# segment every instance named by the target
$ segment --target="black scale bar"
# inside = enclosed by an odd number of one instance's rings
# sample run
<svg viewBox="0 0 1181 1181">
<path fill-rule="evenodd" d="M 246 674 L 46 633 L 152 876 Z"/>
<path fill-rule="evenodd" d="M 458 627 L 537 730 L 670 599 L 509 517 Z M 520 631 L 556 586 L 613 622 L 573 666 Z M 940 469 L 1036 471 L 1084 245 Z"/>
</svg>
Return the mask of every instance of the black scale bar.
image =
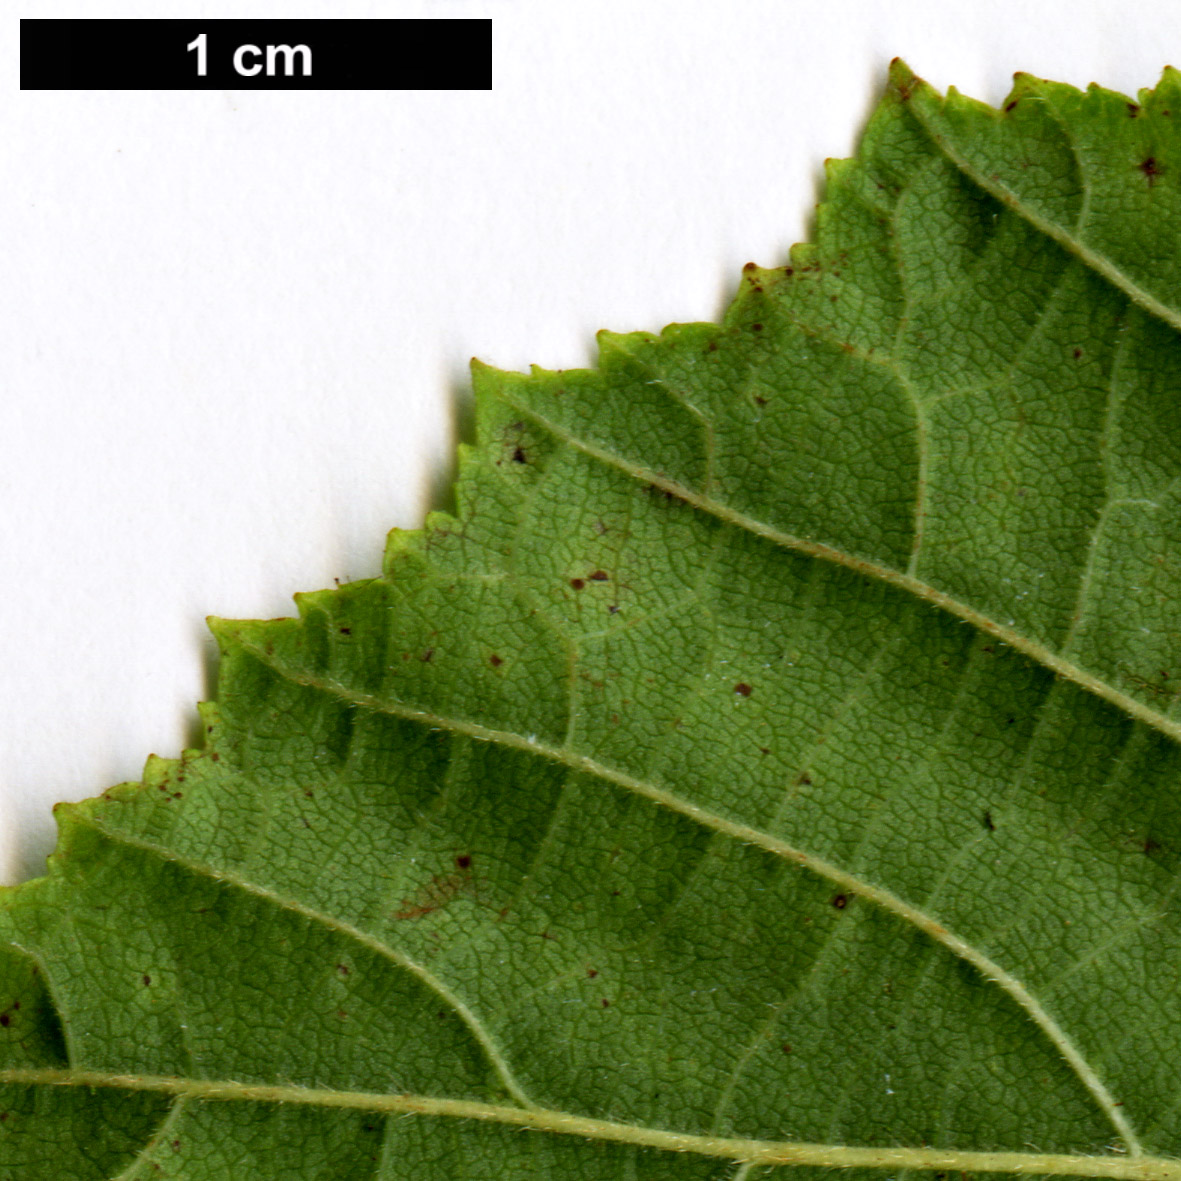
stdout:
<svg viewBox="0 0 1181 1181">
<path fill-rule="evenodd" d="M 492 21 L 487 19 L 221 20 L 21 19 L 20 89 L 25 90 L 189 90 L 216 89 L 405 90 L 429 89 L 490 90 L 492 85 Z"/>
</svg>

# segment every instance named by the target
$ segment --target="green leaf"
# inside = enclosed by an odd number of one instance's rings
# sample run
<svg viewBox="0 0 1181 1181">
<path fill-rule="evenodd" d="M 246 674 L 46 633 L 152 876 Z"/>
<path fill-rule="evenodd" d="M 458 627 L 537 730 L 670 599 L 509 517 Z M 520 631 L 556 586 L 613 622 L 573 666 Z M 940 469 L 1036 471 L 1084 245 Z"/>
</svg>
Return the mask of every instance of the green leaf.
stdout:
<svg viewBox="0 0 1181 1181">
<path fill-rule="evenodd" d="M 61 839 L 46 876 L 7 893 L 0 914 L 0 1176 L 9 1181 L 88 1179 L 754 1179 L 842 1166 L 883 1181 L 909 1171 L 1181 1179 L 1181 688 L 1181 75 L 1172 70 L 1138 100 L 1022 78 L 1002 111 L 932 90 L 899 64 L 855 160 L 832 163 L 815 237 L 780 268 L 749 267 L 725 321 L 602 339 L 597 370 L 516 375 L 475 367 L 479 443 L 462 451 L 455 512 L 391 539 L 383 578 L 299 597 L 299 619 L 214 624 L 223 652 L 217 705 L 205 705 L 206 744 L 86 803 L 60 808 Z"/>
</svg>

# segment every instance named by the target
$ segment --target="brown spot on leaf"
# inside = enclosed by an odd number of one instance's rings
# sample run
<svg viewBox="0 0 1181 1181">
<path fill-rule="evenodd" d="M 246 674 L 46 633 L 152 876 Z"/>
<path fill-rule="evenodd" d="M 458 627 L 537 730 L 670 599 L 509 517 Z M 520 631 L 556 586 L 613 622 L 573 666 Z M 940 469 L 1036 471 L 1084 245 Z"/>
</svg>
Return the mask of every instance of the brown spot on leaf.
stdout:
<svg viewBox="0 0 1181 1181">
<path fill-rule="evenodd" d="M 528 462 L 527 456 L 523 449 L 519 446 L 514 449 L 511 459 L 512 458 L 513 462 L 524 464 Z"/>
<path fill-rule="evenodd" d="M 743 697 L 750 697 L 753 691 L 751 686 L 744 682 L 739 682 L 734 687 L 734 692 Z"/>
<path fill-rule="evenodd" d="M 472 856 L 469 854 L 460 854 L 455 859 L 455 863 L 458 868 L 466 870 L 472 865 Z"/>
<path fill-rule="evenodd" d="M 839 910 L 844 910 L 847 906 L 849 901 L 848 896 L 842 893 L 843 894 L 837 894 L 832 900 L 833 907 Z"/>
<path fill-rule="evenodd" d="M 399 910 L 391 916 L 396 920 L 409 920 L 421 918 L 442 908 L 462 894 L 472 893 L 471 876 L 469 872 L 435 875 L 412 897 L 403 899 Z"/>
<path fill-rule="evenodd" d="M 1163 174 L 1164 168 L 1157 161 L 1155 157 L 1149 156 L 1138 167 L 1148 180 L 1149 186 L 1154 185 L 1157 177 Z"/>
<path fill-rule="evenodd" d="M 570 581 L 570 586 L 576 590 L 580 590 L 585 587 L 585 583 L 583 579 L 579 578 L 572 578 Z"/>
<path fill-rule="evenodd" d="M 498 668 L 504 663 L 502 658 L 497 654 L 490 654 L 489 661 L 493 668 Z"/>
<path fill-rule="evenodd" d="M 610 579 L 608 573 L 600 569 L 597 569 L 589 575 L 590 580 L 597 581 L 606 581 Z"/>
</svg>

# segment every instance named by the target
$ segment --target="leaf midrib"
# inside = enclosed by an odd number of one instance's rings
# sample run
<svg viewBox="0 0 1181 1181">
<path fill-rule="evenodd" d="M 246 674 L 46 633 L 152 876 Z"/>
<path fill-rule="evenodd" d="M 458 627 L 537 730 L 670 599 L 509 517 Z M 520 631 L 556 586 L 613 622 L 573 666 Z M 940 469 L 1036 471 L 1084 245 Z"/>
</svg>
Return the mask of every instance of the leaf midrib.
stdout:
<svg viewBox="0 0 1181 1181">
<path fill-rule="evenodd" d="M 906 922 L 965 962 L 1008 995 L 1067 1064 L 1134 1157 L 1144 1152 L 1126 1113 L 1066 1033 L 1021 982 L 1006 969 L 925 912 L 889 891 L 768 833 L 709 811 L 659 786 L 598 761 L 565 746 L 556 746 L 528 736 L 420 709 L 395 700 L 356 692 L 340 683 L 288 667 L 259 645 L 237 638 L 242 649 L 288 681 L 330 695 L 356 706 L 532 755 L 628 791 L 743 844 L 751 844 L 810 871 Z"/>
<path fill-rule="evenodd" d="M 729 1160 L 747 1165 L 942 1171 L 1112 1178 L 1121 1181 L 1181 1181 L 1181 1160 L 1143 1156 L 1109 1156 L 898 1147 L 869 1147 L 702 1136 L 590 1118 L 544 1108 L 533 1109 L 412 1094 L 387 1094 L 148 1075 L 123 1075 L 95 1071 L 15 1068 L 0 1071 L 0 1084 L 94 1087 L 161 1093 L 199 1102 L 243 1102 L 296 1105 L 364 1111 L 380 1114 L 434 1116 L 494 1123 L 577 1138 Z"/>
<path fill-rule="evenodd" d="M 533 405 L 512 398 L 504 389 L 498 389 L 495 396 L 554 435 L 560 441 L 644 484 L 651 485 L 728 525 L 764 539 L 780 547 L 851 570 L 860 575 L 899 588 L 927 604 L 963 620 L 1053 672 L 1115 706 L 1128 717 L 1151 727 L 1181 745 L 1181 723 L 1154 709 L 1012 627 L 1003 624 L 961 600 L 905 572 L 870 559 L 850 554 L 833 545 L 793 535 L 741 512 L 664 475 L 586 441 L 539 412 Z"/>
</svg>

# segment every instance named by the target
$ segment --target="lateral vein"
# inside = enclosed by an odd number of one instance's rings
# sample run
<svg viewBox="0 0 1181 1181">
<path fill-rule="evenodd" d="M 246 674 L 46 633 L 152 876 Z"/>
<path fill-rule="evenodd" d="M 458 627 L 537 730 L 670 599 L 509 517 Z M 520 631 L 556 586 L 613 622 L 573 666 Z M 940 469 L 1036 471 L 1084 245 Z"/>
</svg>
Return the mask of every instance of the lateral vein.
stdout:
<svg viewBox="0 0 1181 1181">
<path fill-rule="evenodd" d="M 906 105 L 937 147 L 951 163 L 973 182 L 1112 285 L 1134 303 L 1181 333 L 1181 313 L 1165 304 L 1125 275 L 1112 260 L 1084 243 L 1079 236 L 1045 217 L 1025 203 L 1019 195 L 998 179 L 980 171 L 952 146 L 947 138 L 934 129 L 923 111 L 911 101 Z"/>
<path fill-rule="evenodd" d="M 1147 725 L 1181 744 L 1181 721 L 1167 717 L 1039 643 L 952 596 L 901 570 L 844 552 L 835 546 L 790 534 L 744 514 L 652 470 L 637 465 L 581 439 L 537 412 L 532 406 L 520 403 L 499 390 L 497 395 L 516 410 L 533 419 L 564 442 L 642 482 L 651 485 L 732 526 L 768 540 L 774 544 L 847 569 L 906 591 L 927 604 L 952 614 L 1073 683 L 1116 706 L 1128 716 Z"/>
<path fill-rule="evenodd" d="M 339 933 L 361 944 L 374 953 L 406 970 L 448 1005 L 480 1046 L 505 1089 L 515 1100 L 527 1107 L 535 1106 L 514 1076 L 508 1063 L 476 1014 L 439 979 L 419 963 L 365 931 L 288 897 L 251 882 L 230 871 L 182 857 L 169 849 L 99 823 L 86 813 L 75 813 L 75 823 L 84 824 L 111 840 L 127 846 L 140 849 L 190 872 L 235 888 Z"/>
<path fill-rule="evenodd" d="M 588 1139 L 730 1160 L 752 1166 L 805 1166 L 809 1167 L 938 1170 L 1037 1176 L 1058 1175 L 1115 1179 L 1119 1181 L 1181 1181 L 1181 1160 L 1167 1158 L 957 1150 L 925 1147 L 872 1147 L 705 1136 L 603 1120 L 542 1108 L 529 1109 L 474 1101 L 409 1094 L 355 1092 L 234 1081 L 118 1074 L 99 1071 L 20 1068 L 0 1071 L 0 1084 L 102 1088 L 165 1093 L 198 1102 L 244 1102 L 352 1109 L 391 1115 L 440 1117 L 487 1122 Z"/>
<path fill-rule="evenodd" d="M 910 924 L 966 962 L 1010 996 L 1063 1057 L 1134 1156 L 1143 1151 L 1127 1116 L 1093 1069 L 1060 1026 L 1016 977 L 929 915 L 885 889 L 868 882 L 826 860 L 802 850 L 777 837 L 709 811 L 668 790 L 574 751 L 509 731 L 493 729 L 479 723 L 432 713 L 392 699 L 354 692 L 339 683 L 287 668 L 254 644 L 238 641 L 243 648 L 284 678 L 367 709 L 506 748 L 527 753 L 622 788 L 736 840 L 756 846 L 815 873 Z"/>
</svg>

